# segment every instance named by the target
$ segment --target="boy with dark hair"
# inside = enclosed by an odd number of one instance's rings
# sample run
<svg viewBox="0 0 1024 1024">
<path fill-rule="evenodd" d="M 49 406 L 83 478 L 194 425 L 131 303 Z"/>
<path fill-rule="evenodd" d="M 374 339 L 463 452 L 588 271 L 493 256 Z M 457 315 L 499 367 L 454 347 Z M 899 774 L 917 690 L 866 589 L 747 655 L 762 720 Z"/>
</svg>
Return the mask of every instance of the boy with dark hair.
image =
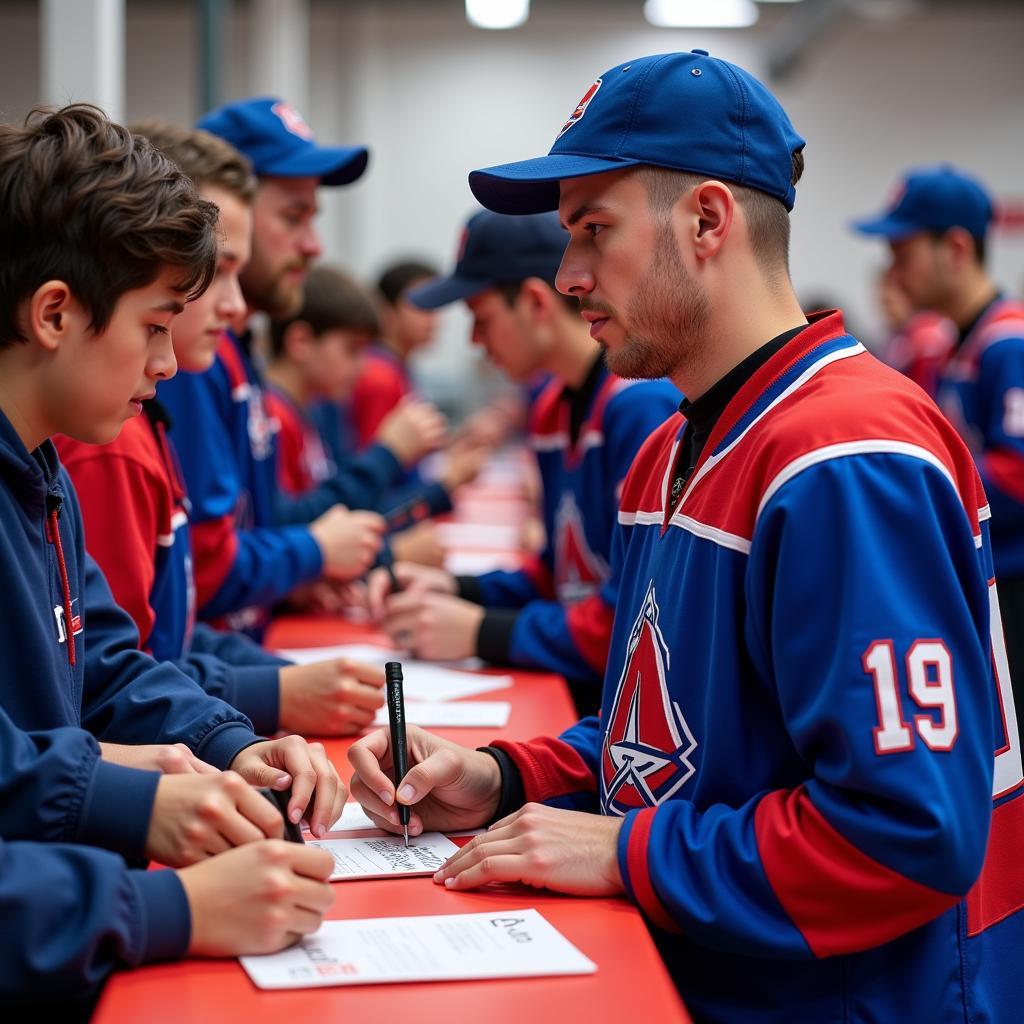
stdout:
<svg viewBox="0 0 1024 1024">
<path fill-rule="evenodd" d="M 436 269 L 420 261 L 401 261 L 386 268 L 379 276 L 377 286 L 380 302 L 380 326 L 374 342 L 367 351 L 362 369 L 351 393 L 348 410 L 356 446 L 361 449 L 371 444 L 383 420 L 403 399 L 415 392 L 406 362 L 413 353 L 429 345 L 435 332 L 437 316 L 434 311 L 422 310 L 407 300 L 408 291 L 437 275 Z"/>
<path fill-rule="evenodd" d="M 237 845 L 254 843 L 249 866 L 266 857 L 283 869 L 287 888 L 281 907 L 258 909 L 265 929 L 284 911 L 296 931 L 310 931 L 323 908 L 324 864 L 261 841 L 282 834 L 281 816 L 249 783 L 293 790 L 287 811 L 295 821 L 305 815 L 318 831 L 334 820 L 345 793 L 323 750 L 294 736 L 260 741 L 243 715 L 207 694 L 171 665 L 157 663 L 139 650 L 132 620 L 116 605 L 100 570 L 87 554 L 76 495 L 48 437 L 59 432 L 98 444 L 110 441 L 175 368 L 169 328 L 187 300 L 202 294 L 216 270 L 216 211 L 167 158 L 92 107 L 76 104 L 57 112 L 35 111 L 22 127 L 0 126 L 0 445 L 0 575 L 5 581 L 0 641 L 6 656 L 0 682 L 0 792 L 0 834 L 7 840 L 30 839 L 84 843 L 174 866 L 188 865 Z M 122 902 L 104 912 L 128 935 L 126 961 L 180 955 L 188 949 L 217 952 L 196 929 L 210 925 L 196 891 L 168 872 L 117 880 L 117 861 L 94 859 L 93 866 L 121 890 Z M 180 742 L 219 771 L 169 775 L 103 762 L 95 737 L 121 744 Z M 247 913 L 219 921 L 222 954 L 258 944 Z M 22 933 L 22 939 L 41 953 L 49 935 Z M 43 859 L 55 868 L 46 887 L 54 891 L 67 880 L 50 858 Z M 107 927 L 92 916 L 85 930 L 98 937 Z M 212 868 L 202 876 L 226 884 L 225 874 Z M 318 895 L 305 901 L 303 875 Z M 247 857 L 237 856 L 224 869 L 229 875 Z M 284 943 L 280 932 L 267 946 Z"/>
<path fill-rule="evenodd" d="M 173 426 L 158 399 L 144 401 L 144 415 L 128 421 L 116 439 L 105 445 L 91 445 L 66 437 L 56 440 L 59 453 L 76 487 L 87 528 L 88 548 L 108 578 L 116 600 L 135 620 L 142 648 L 159 660 L 173 660 L 206 690 L 242 711 L 259 731 L 271 735 L 280 729 L 318 735 L 348 734 L 370 723 L 382 700 L 383 675 L 378 669 L 338 659 L 294 667 L 266 652 L 244 635 L 221 632 L 195 620 L 195 599 L 188 525 L 188 502 L 173 442 Z M 249 257 L 252 201 L 255 185 L 247 161 L 227 143 L 205 132 L 153 121 L 132 127 L 178 165 L 203 196 L 219 208 L 218 264 L 211 286 L 202 296 L 189 303 L 174 324 L 173 345 L 179 371 L 199 373 L 208 369 L 230 320 L 245 314 L 237 276 Z M 137 760 L 140 750 L 129 748 L 104 755 Z"/>
</svg>

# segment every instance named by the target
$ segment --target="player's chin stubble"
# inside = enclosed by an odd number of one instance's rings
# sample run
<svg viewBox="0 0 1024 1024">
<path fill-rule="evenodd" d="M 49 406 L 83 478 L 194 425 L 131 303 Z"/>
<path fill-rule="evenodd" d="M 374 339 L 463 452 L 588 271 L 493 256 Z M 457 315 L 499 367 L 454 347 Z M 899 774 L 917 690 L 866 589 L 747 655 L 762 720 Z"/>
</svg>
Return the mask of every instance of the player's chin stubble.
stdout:
<svg viewBox="0 0 1024 1024">
<path fill-rule="evenodd" d="M 620 348 L 607 352 L 607 365 L 612 372 L 627 379 L 652 379 L 670 376 L 702 357 L 703 339 L 710 313 L 709 298 L 688 273 L 679 255 L 675 238 L 669 226 L 659 227 L 651 263 L 626 311 L 626 319 L 630 326 Z"/>
</svg>

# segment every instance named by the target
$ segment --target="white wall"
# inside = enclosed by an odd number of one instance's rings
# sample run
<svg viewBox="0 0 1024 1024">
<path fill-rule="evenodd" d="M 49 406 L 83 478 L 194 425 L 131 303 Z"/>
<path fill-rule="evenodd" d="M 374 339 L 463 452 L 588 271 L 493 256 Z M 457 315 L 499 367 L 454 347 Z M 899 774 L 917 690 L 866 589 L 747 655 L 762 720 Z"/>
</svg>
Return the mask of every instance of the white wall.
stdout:
<svg viewBox="0 0 1024 1024">
<path fill-rule="evenodd" d="M 306 116 L 322 140 L 369 143 L 373 151 L 368 176 L 351 188 L 325 191 L 322 224 L 329 256 L 370 274 L 394 254 L 421 254 L 448 263 L 461 221 L 474 205 L 465 178 L 474 167 L 543 153 L 588 84 L 604 69 L 641 54 L 700 46 L 761 74 L 768 32 L 783 14 L 767 10 L 761 28 L 741 32 L 650 29 L 642 19 L 639 0 L 584 4 L 535 0 L 528 25 L 512 32 L 485 32 L 468 27 L 457 0 L 311 0 L 311 100 Z M 1001 198 L 1024 200 L 1024 4 L 965 3 L 938 7 L 893 23 L 870 23 L 850 18 L 815 44 L 794 76 L 774 88 L 808 143 L 806 173 L 794 215 L 793 275 L 800 293 L 833 292 L 847 305 L 852 321 L 869 332 L 876 328 L 870 282 L 884 258 L 881 248 L 848 233 L 846 220 L 879 207 L 902 167 L 947 158 L 977 171 Z M 187 121 L 196 115 L 198 63 L 194 4 L 168 0 L 128 0 L 128 117 L 157 114 Z M 0 112 L 18 117 L 35 101 L 38 73 L 35 3 L 30 0 L 0 0 Z M 227 90 L 234 97 L 263 90 L 260 68 L 251 66 L 246 3 L 239 2 L 228 33 Z M 993 239 L 993 268 L 1006 287 L 1019 291 L 1024 283 L 1024 235 Z M 464 318 L 454 310 L 446 323 L 444 342 L 424 369 L 455 371 L 465 359 Z"/>
</svg>

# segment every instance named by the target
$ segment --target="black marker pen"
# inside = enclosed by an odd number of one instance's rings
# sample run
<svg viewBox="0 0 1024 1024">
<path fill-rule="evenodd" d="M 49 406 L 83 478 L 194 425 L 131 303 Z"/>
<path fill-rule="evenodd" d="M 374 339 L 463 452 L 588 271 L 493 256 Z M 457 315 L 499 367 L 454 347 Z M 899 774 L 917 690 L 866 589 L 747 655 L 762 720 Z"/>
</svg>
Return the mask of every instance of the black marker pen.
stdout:
<svg viewBox="0 0 1024 1024">
<path fill-rule="evenodd" d="M 386 697 L 388 710 L 397 804 L 397 789 L 407 773 L 407 746 L 403 688 L 403 677 L 401 664 L 397 662 L 389 662 L 385 664 L 386 684 Z M 398 804 L 399 819 L 403 827 L 406 849 L 410 843 L 408 831 L 410 815 L 410 810 L 407 804 Z"/>
</svg>

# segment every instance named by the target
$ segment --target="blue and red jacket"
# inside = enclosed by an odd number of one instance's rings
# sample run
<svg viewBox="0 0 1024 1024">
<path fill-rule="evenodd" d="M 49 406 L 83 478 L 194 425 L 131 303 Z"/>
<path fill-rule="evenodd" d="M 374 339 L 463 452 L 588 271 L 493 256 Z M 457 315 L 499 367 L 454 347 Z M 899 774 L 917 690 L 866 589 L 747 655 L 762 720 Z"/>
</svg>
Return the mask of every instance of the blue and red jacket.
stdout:
<svg viewBox="0 0 1024 1024">
<path fill-rule="evenodd" d="M 600 718 L 585 719 L 558 739 L 496 744 L 519 766 L 527 799 L 622 817 L 618 862 L 629 895 L 647 914 L 686 1004 L 697 1019 L 745 1024 L 872 1021 L 924 1024 L 1014 1021 L 1024 1001 L 1019 954 L 1024 945 L 1024 875 L 1018 865 L 1024 837 L 1024 777 L 993 574 L 987 501 L 973 461 L 954 429 L 919 389 L 869 355 L 832 313 L 805 329 L 757 370 L 726 407 L 675 507 L 666 498 L 686 420 L 674 416 L 642 448 L 623 488 L 615 562 L 620 584 Z"/>
<path fill-rule="evenodd" d="M 570 434 L 570 394 L 561 379 L 552 379 L 538 396 L 529 414 L 529 442 L 537 459 L 542 485 L 543 518 L 547 540 L 544 550 L 516 572 L 496 571 L 460 583 L 460 591 L 488 608 L 478 638 L 478 654 L 489 659 L 556 672 L 577 681 L 598 683 L 604 673 L 617 585 L 610 573 L 610 552 L 621 485 L 637 451 L 649 435 L 676 410 L 681 397 L 677 389 L 666 381 L 628 382 L 611 374 L 600 360 L 595 366 L 592 390 L 575 440 Z"/>
<path fill-rule="evenodd" d="M 74 482 L 87 529 L 87 546 L 106 576 L 117 603 L 131 615 L 139 632 L 140 646 L 159 661 L 173 661 L 207 691 L 240 709 L 261 733 L 273 733 L 279 729 L 279 670 L 284 663 L 244 636 L 219 632 L 195 621 L 195 592 L 188 525 L 189 506 L 172 441 L 165 429 L 166 418 L 156 401 L 147 403 L 146 414 L 127 422 L 114 442 L 94 446 L 63 437 L 55 441 L 64 466 Z"/>
<path fill-rule="evenodd" d="M 989 305 L 947 361 L 940 375 L 937 402 L 961 433 L 975 457 L 992 509 L 991 535 L 997 574 L 1004 579 L 1024 576 L 1024 303 L 999 297 Z"/>
<path fill-rule="evenodd" d="M 301 584 L 320 576 L 323 556 L 306 526 L 275 526 L 275 451 L 272 420 L 266 413 L 261 378 L 236 338 L 225 334 L 212 367 L 202 374 L 179 374 L 158 386 L 158 398 L 171 414 L 179 457 L 191 504 L 191 537 L 199 618 L 210 620 L 226 618 L 236 628 L 257 628 L 266 621 L 266 609 Z"/>
</svg>

